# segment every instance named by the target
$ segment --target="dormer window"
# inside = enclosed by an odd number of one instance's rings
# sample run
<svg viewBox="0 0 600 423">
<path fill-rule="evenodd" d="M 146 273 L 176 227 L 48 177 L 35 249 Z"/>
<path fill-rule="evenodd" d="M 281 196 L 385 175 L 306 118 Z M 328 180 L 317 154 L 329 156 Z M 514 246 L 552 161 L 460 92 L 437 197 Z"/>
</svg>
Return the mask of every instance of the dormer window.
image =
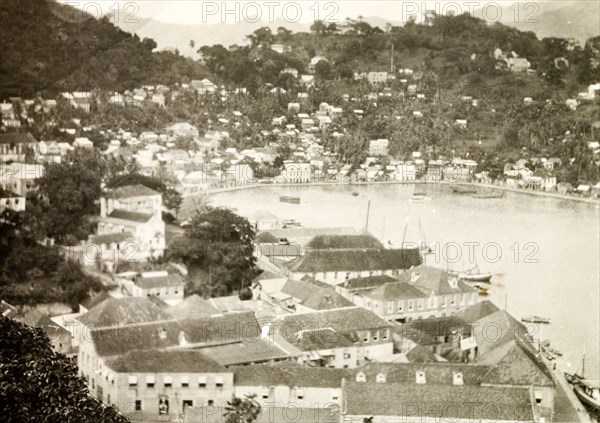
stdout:
<svg viewBox="0 0 600 423">
<path fill-rule="evenodd" d="M 167 338 L 167 333 L 166 329 L 162 328 L 160 328 L 159 331 L 159 338 L 164 340 L 165 339 Z"/>
<path fill-rule="evenodd" d="M 463 375 L 461 372 L 454 372 L 453 375 L 453 384 L 456 385 L 462 385 L 464 384 Z"/>
<path fill-rule="evenodd" d="M 452 278 L 449 278 L 449 283 L 452 288 L 457 288 L 458 286 L 458 278 L 454 277 L 450 277 Z"/>
<path fill-rule="evenodd" d="M 356 382 L 366 382 L 366 375 L 362 372 L 358 372 L 356 376 Z"/>
<path fill-rule="evenodd" d="M 421 371 L 417 371 L 416 374 L 416 383 L 419 384 L 426 384 L 426 379 L 425 372 Z"/>
<path fill-rule="evenodd" d="M 413 283 L 417 281 L 420 275 L 421 274 L 417 272 L 413 272 L 412 274 L 411 272 L 411 282 L 413 282 Z"/>
<path fill-rule="evenodd" d="M 379 383 L 385 383 L 386 381 L 386 375 L 382 373 L 379 373 L 376 377 L 376 382 Z"/>
</svg>

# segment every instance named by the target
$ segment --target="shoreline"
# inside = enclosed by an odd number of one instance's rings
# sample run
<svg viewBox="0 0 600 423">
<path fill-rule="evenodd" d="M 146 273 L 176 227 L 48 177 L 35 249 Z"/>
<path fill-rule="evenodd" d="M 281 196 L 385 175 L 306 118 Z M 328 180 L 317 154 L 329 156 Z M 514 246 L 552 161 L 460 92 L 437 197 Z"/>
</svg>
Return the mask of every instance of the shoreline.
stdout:
<svg viewBox="0 0 600 423">
<path fill-rule="evenodd" d="M 491 184 L 486 184 L 463 182 L 445 182 L 423 181 L 381 181 L 377 182 L 318 182 L 296 183 L 251 184 L 211 189 L 204 192 L 184 194 L 182 196 L 183 200 L 200 196 L 230 192 L 241 190 L 261 188 L 262 187 L 303 187 L 326 186 L 359 186 L 382 185 L 421 185 L 425 184 L 438 185 L 455 185 L 477 187 L 488 188 L 502 191 L 541 197 L 552 198 L 559 200 L 565 200 L 591 204 L 600 205 L 600 199 L 572 196 L 551 192 L 530 190 L 519 188 L 514 188 Z"/>
</svg>

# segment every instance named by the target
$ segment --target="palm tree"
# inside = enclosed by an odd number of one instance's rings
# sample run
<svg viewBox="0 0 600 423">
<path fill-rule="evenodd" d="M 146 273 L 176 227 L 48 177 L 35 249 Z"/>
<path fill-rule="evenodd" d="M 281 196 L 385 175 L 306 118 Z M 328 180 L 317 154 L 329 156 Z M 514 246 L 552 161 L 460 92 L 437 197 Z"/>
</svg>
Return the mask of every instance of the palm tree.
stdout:
<svg viewBox="0 0 600 423">
<path fill-rule="evenodd" d="M 233 395 L 232 399 L 227 402 L 225 415 L 226 423 L 252 423 L 259 417 L 261 410 L 261 406 L 255 399 L 257 395 L 253 394 L 251 395 L 246 395 L 245 399 L 240 398 Z"/>
</svg>

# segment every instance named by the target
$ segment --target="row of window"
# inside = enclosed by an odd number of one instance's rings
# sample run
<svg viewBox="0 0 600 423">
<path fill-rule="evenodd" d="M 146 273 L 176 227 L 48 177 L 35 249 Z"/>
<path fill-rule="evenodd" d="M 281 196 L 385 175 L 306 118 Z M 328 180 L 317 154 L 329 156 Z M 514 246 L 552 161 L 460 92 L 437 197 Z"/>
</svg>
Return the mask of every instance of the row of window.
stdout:
<svg viewBox="0 0 600 423">
<path fill-rule="evenodd" d="M 457 301 L 460 301 L 460 305 L 464 305 L 468 302 L 472 302 L 472 299 L 468 298 L 469 294 L 465 293 L 462 294 L 437 297 L 430 297 L 426 302 L 426 299 L 416 299 L 416 309 L 415 306 L 415 299 L 406 300 L 407 311 L 420 310 L 424 310 L 426 306 L 429 309 L 437 309 L 438 307 L 445 308 L 449 306 L 454 308 L 457 304 Z M 387 307 L 387 313 L 393 313 L 396 308 L 398 313 L 405 311 L 404 306 L 406 301 L 402 300 L 396 301 L 389 301 L 386 303 Z M 375 309 L 379 308 L 376 302 L 374 305 Z M 439 304 L 438 299 L 441 299 L 441 304 Z M 369 307 L 370 303 L 367 303 L 367 307 Z"/>
<path fill-rule="evenodd" d="M 147 388 L 154 388 L 156 384 L 155 377 L 152 375 L 148 375 L 145 380 Z M 173 380 L 171 376 L 163 376 L 163 388 L 169 388 L 173 387 Z M 128 383 L 130 388 L 138 388 L 138 378 L 135 376 L 129 376 Z M 181 379 L 181 388 L 187 388 L 191 385 L 189 376 L 183 376 Z M 200 377 L 197 382 L 197 388 L 207 388 L 207 381 L 205 377 Z M 224 387 L 224 380 L 220 377 L 215 377 L 215 388 L 219 389 Z"/>
<path fill-rule="evenodd" d="M 364 342 L 368 342 L 372 340 L 374 342 L 378 341 L 379 339 L 380 331 L 378 330 L 374 332 L 372 336 L 371 337 L 371 332 L 366 332 L 364 336 Z M 384 328 L 381 332 L 382 338 L 382 340 L 387 340 L 389 336 L 389 330 Z"/>
</svg>

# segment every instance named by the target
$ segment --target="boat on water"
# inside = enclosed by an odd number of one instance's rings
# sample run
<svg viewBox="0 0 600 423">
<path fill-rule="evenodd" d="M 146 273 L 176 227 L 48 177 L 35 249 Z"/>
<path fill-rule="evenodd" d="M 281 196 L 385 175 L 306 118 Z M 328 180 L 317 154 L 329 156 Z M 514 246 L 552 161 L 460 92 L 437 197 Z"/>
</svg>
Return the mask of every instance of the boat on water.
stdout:
<svg viewBox="0 0 600 423">
<path fill-rule="evenodd" d="M 600 412 L 600 380 L 595 379 L 595 380 L 585 378 L 585 353 L 583 354 L 581 368 L 581 375 L 577 373 L 570 374 L 568 373 L 563 373 L 568 383 L 571 384 L 573 390 L 576 395 L 583 404 L 595 412 Z"/>
<path fill-rule="evenodd" d="M 534 315 L 530 315 L 532 316 L 526 316 L 521 318 L 521 321 L 526 323 L 543 324 L 549 324 L 551 323 L 551 319 L 540 316 Z"/>
<path fill-rule="evenodd" d="M 481 272 L 477 264 L 472 268 L 465 272 L 459 273 L 458 278 L 466 282 L 478 282 L 489 283 L 493 275 L 491 273 Z"/>
<path fill-rule="evenodd" d="M 450 189 L 456 194 L 477 194 L 478 191 L 474 188 L 470 187 L 458 186 L 454 186 Z"/>
<path fill-rule="evenodd" d="M 294 219 L 288 219 L 284 220 L 284 227 L 300 227 L 302 226 L 301 222 L 299 222 Z"/>
<path fill-rule="evenodd" d="M 352 196 L 356 197 L 357 196 L 360 194 L 357 192 L 352 192 Z"/>
<path fill-rule="evenodd" d="M 300 204 L 300 199 L 299 197 L 287 196 L 280 196 L 279 198 L 280 202 L 284 202 L 296 204 Z"/>
<path fill-rule="evenodd" d="M 504 197 L 503 193 L 486 193 L 488 194 L 482 193 L 484 194 L 476 194 L 472 196 L 473 198 L 480 199 L 497 199 L 502 198 Z"/>
<path fill-rule="evenodd" d="M 413 194 L 413 195 L 409 201 L 412 203 L 422 203 L 424 202 L 431 201 L 431 197 L 428 197 L 426 192 L 416 191 Z"/>
</svg>

